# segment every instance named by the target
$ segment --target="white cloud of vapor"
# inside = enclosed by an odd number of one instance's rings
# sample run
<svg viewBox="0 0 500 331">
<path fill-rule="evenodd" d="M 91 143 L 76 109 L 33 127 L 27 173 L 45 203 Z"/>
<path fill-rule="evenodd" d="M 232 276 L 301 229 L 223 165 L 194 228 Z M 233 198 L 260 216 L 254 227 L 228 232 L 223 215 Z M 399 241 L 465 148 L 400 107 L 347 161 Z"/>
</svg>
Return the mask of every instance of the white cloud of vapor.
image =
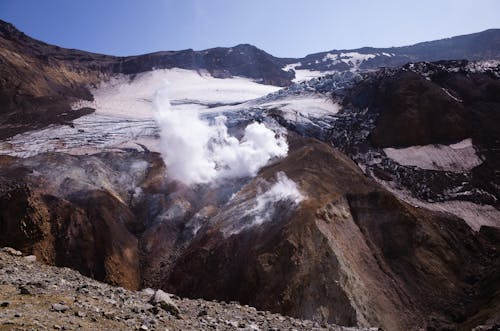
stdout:
<svg viewBox="0 0 500 331">
<path fill-rule="evenodd" d="M 268 220 L 272 217 L 275 209 L 274 206 L 277 201 L 289 201 L 296 205 L 298 205 L 304 198 L 304 197 L 299 190 L 296 183 L 292 180 L 283 172 L 278 172 L 276 175 L 276 182 L 266 191 L 256 197 L 256 204 L 254 208 L 250 210 L 248 214 L 255 215 L 253 222 L 250 226 L 259 225 Z"/>
<path fill-rule="evenodd" d="M 261 225 L 266 222 L 275 221 L 287 216 L 288 213 L 298 206 L 306 197 L 300 191 L 298 185 L 283 172 L 276 173 L 276 180 L 273 184 L 266 182 L 262 183 L 267 189 L 259 188 L 254 198 L 235 203 L 228 212 L 231 217 L 223 216 L 227 219 L 231 220 L 225 224 L 223 231 L 226 237 Z M 240 215 L 235 218 L 234 215 Z"/>
<path fill-rule="evenodd" d="M 187 184 L 208 183 L 220 178 L 231 178 L 249 176 L 254 176 L 262 166 L 266 165 L 271 158 L 287 156 L 288 151 L 288 145 L 285 137 L 276 133 L 261 123 L 252 123 L 245 128 L 242 140 L 228 134 L 224 116 L 217 117 L 213 125 L 201 120 L 195 110 L 176 110 L 171 107 L 166 89 L 162 89 L 156 93 L 154 101 L 155 117 L 161 131 L 161 150 L 168 168 L 169 177 Z"/>
</svg>

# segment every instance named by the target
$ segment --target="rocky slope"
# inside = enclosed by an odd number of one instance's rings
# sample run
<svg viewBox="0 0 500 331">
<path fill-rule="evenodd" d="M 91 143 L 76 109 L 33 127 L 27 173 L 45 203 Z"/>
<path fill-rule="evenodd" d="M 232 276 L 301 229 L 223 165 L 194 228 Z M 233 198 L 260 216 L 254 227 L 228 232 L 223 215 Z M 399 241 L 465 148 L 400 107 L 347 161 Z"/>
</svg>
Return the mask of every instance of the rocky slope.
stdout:
<svg viewBox="0 0 500 331">
<path fill-rule="evenodd" d="M 258 311 L 252 307 L 240 305 L 234 302 L 224 302 L 184 299 L 159 291 L 148 289 L 138 292 L 130 291 L 120 287 L 113 287 L 83 276 L 72 270 L 65 268 L 48 267 L 35 261 L 34 256 L 18 256 L 22 254 L 10 248 L 3 248 L 0 255 L 0 330 L 160 330 L 281 330 L 285 329 L 316 330 L 353 330 L 367 331 L 378 329 L 356 328 L 347 328 L 286 317 L 266 311 Z"/>
<path fill-rule="evenodd" d="M 74 268 L 87 275 L 132 289 L 147 286 L 165 289 L 183 296 L 240 302 L 283 314 L 344 325 L 379 325 L 389 330 L 412 329 L 425 326 L 439 328 L 446 327 L 466 329 L 481 323 L 497 321 L 498 316 L 489 308 L 498 302 L 498 289 L 492 291 L 500 268 L 498 254 L 498 228 L 484 226 L 477 233 L 455 216 L 417 208 L 402 202 L 364 175 L 350 159 L 320 142 L 292 136 L 288 137 L 292 149 L 285 159 L 263 170 L 256 179 L 235 182 L 221 190 L 210 186 L 191 188 L 166 181 L 163 162 L 157 153 L 128 151 L 79 156 L 54 153 L 19 159 L 8 157 L 2 158 L 1 243 L 19 248 L 45 262 Z M 252 225 L 258 214 L 245 214 L 276 177 L 281 171 L 300 186 L 307 199 L 297 208 L 285 200 L 266 207 L 271 211 L 263 223 Z M 229 201 L 227 189 L 235 193 Z"/>
</svg>

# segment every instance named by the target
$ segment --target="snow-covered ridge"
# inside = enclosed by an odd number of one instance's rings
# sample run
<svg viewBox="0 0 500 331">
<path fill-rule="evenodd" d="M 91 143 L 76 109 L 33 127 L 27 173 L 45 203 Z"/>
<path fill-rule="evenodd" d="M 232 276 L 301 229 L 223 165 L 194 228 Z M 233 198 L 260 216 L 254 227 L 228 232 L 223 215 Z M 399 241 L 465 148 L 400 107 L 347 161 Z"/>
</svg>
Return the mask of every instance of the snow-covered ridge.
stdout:
<svg viewBox="0 0 500 331">
<path fill-rule="evenodd" d="M 341 62 L 345 62 L 343 63 L 354 65 L 352 66 L 358 67 L 362 62 L 381 55 L 379 54 L 364 54 L 356 52 L 348 52 L 344 53 L 327 53 L 322 60 L 324 62 L 330 60 L 335 64 Z"/>
<path fill-rule="evenodd" d="M 298 62 L 285 65 L 282 69 L 284 71 L 288 71 L 293 70 L 295 73 L 295 78 L 291 81 L 298 83 L 312 79 L 332 74 L 340 71 L 344 71 L 346 69 L 338 70 L 334 67 L 340 64 L 347 65 L 351 71 L 355 71 L 359 70 L 362 63 L 379 56 L 388 57 L 396 56 L 392 53 L 385 53 L 365 54 L 357 52 L 342 52 L 336 53 L 330 52 L 323 56 L 322 58 L 307 62 Z M 323 69 L 317 70 L 310 69 L 310 66 L 319 66 L 323 67 Z"/>
</svg>

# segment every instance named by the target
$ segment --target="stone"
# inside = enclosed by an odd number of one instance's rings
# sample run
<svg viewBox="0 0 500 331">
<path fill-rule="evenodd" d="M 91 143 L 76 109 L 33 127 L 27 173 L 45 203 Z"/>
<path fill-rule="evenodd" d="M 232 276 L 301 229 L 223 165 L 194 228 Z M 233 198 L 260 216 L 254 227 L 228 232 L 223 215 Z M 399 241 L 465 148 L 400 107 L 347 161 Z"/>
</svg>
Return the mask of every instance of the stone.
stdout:
<svg viewBox="0 0 500 331">
<path fill-rule="evenodd" d="M 140 292 L 146 295 L 151 296 L 155 294 L 155 290 L 154 290 L 150 288 L 146 288 L 144 289 Z"/>
<path fill-rule="evenodd" d="M 82 293 L 89 293 L 89 289 L 87 284 L 82 284 L 84 285 L 79 285 L 76 289 L 77 292 Z"/>
<path fill-rule="evenodd" d="M 21 286 L 19 287 L 20 293 L 20 294 L 27 295 L 28 295 L 32 294 L 30 289 L 26 286 Z"/>
<path fill-rule="evenodd" d="M 75 316 L 83 318 L 84 317 L 86 317 L 86 313 L 81 311 L 77 311 L 76 313 L 75 311 Z"/>
<path fill-rule="evenodd" d="M 19 251 L 13 248 L 9 247 L 4 247 L 3 249 L 2 247 L 2 252 L 8 253 L 9 254 L 13 256 L 21 256 L 23 255 L 22 252 Z"/>
<path fill-rule="evenodd" d="M 6 301 L 4 301 L 0 303 L 0 307 L 3 307 L 4 308 L 9 306 L 10 304 L 10 302 Z"/>
<path fill-rule="evenodd" d="M 27 255 L 29 256 L 25 256 L 24 258 L 26 261 L 31 262 L 31 263 L 36 261 L 37 259 L 35 255 Z"/>
<path fill-rule="evenodd" d="M 55 303 L 54 305 L 53 303 L 51 309 L 54 311 L 60 312 L 64 312 L 68 310 L 69 308 L 68 306 L 63 304 Z"/>
<path fill-rule="evenodd" d="M 169 294 L 161 290 L 157 290 L 154 295 L 150 298 L 149 303 L 155 305 L 159 306 L 163 309 L 168 312 L 172 315 L 178 317 L 180 316 L 180 311 L 178 307 Z"/>
</svg>

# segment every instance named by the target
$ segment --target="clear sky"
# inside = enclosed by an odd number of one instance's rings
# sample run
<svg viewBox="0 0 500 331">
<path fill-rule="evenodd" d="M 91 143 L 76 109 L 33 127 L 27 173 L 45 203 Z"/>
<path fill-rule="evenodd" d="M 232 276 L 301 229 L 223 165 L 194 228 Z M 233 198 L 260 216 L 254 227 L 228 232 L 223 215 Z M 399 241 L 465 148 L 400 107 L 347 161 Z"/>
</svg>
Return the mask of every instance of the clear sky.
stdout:
<svg viewBox="0 0 500 331">
<path fill-rule="evenodd" d="M 480 31 L 490 28 L 500 28 L 500 0 L 324 0 L 4 0 L 0 0 L 0 18 L 10 22 L 29 35 L 41 40 L 60 46 L 116 55 L 130 55 L 165 50 L 176 50 L 190 48 L 197 50 L 220 46 L 233 46 L 240 43 L 250 43 L 276 56 L 300 57 L 310 53 L 335 49 L 346 49 L 367 46 L 383 47 L 405 45 Z"/>
</svg>

